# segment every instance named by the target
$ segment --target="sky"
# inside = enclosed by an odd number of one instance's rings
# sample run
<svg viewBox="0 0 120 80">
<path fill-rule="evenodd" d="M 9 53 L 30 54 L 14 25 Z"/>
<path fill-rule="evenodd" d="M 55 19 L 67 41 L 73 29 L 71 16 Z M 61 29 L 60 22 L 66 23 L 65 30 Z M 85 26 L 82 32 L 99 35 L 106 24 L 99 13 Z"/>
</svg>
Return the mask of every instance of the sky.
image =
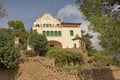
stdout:
<svg viewBox="0 0 120 80">
<path fill-rule="evenodd" d="M 88 32 L 88 30 L 87 26 L 89 23 L 89 22 L 84 20 L 83 18 L 83 14 L 77 9 L 79 6 L 75 1 L 76 0 L 0 0 L 0 1 L 7 10 L 8 16 L 4 18 L 0 21 L 0 27 L 8 27 L 7 22 L 10 20 L 22 20 L 24 22 L 25 26 L 25 28 L 29 31 L 32 26 L 33 22 L 39 17 L 43 15 L 44 13 L 48 12 L 54 16 L 55 17 L 61 19 L 62 22 L 69 22 L 82 23 L 81 28 L 83 30 Z M 100 48 L 98 44 L 97 45 L 98 41 L 95 37 L 94 39 L 93 37 L 92 41 L 96 48 L 97 46 L 98 50 Z M 96 34 L 92 34 L 95 36 L 96 37 Z"/>
<path fill-rule="evenodd" d="M 41 16 L 45 13 L 48 12 L 54 16 L 61 19 L 62 21 L 67 22 L 81 22 L 81 20 L 82 22 L 80 13 L 77 9 L 77 5 L 76 7 L 77 3 L 76 5 L 75 0 L 0 0 L 0 1 L 4 6 L 7 10 L 8 16 L 2 20 L 2 24 L 1 22 L 0 26 L 6 27 L 7 25 L 8 27 L 7 22 L 7 21 L 12 20 L 18 20 L 18 19 L 23 21 L 27 30 L 29 30 L 31 28 L 33 21 L 37 18 Z"/>
</svg>

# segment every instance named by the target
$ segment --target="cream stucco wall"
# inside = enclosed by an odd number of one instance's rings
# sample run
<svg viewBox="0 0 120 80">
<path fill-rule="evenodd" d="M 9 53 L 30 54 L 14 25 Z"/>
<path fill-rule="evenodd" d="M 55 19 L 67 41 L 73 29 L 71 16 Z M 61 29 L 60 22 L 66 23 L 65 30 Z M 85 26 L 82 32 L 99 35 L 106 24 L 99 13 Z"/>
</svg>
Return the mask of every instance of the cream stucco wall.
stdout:
<svg viewBox="0 0 120 80">
<path fill-rule="evenodd" d="M 33 27 L 33 30 L 37 30 L 37 32 L 42 34 L 43 31 L 61 31 L 61 34 L 63 35 L 59 36 L 47 36 L 48 41 L 53 40 L 58 41 L 62 43 L 63 48 L 68 48 L 66 47 L 71 48 L 75 47 L 74 46 L 75 43 L 78 49 L 79 47 L 79 41 L 78 40 L 74 41 L 72 40 L 76 35 L 77 33 L 81 38 L 81 32 L 80 28 L 73 28 L 59 27 L 55 27 L 57 28 L 53 27 L 52 28 L 50 27 L 43 27 L 45 28 L 37 27 Z M 74 34 L 74 36 L 70 36 L 70 30 L 73 30 Z"/>
</svg>

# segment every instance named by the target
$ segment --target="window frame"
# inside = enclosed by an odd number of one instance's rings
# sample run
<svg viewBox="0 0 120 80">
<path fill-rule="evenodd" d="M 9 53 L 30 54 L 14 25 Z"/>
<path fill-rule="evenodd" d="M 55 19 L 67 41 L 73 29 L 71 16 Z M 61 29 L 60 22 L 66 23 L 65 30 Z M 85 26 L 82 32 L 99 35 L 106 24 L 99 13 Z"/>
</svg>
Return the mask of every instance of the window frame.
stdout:
<svg viewBox="0 0 120 80">
<path fill-rule="evenodd" d="M 70 30 L 70 36 L 74 36 L 74 31 L 72 30 Z"/>
</svg>

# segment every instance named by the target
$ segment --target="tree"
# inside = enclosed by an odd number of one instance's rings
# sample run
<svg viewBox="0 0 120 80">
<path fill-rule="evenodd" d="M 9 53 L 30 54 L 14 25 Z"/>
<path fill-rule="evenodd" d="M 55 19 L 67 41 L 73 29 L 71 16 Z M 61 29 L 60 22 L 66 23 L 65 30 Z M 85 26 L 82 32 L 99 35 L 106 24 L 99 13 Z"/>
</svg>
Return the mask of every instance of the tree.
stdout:
<svg viewBox="0 0 120 80">
<path fill-rule="evenodd" d="M 26 49 L 27 43 L 27 39 L 28 33 L 25 29 L 24 23 L 20 20 L 15 20 L 17 21 L 11 20 L 9 22 L 8 20 L 8 25 L 11 29 L 12 28 L 14 36 L 15 37 L 20 37 L 20 45 L 19 49 L 24 49 L 22 50 Z"/>
<path fill-rule="evenodd" d="M 120 57 L 120 30 L 119 25 L 120 27 L 120 18 L 119 14 L 120 14 L 119 10 L 116 10 L 112 8 L 117 4 L 118 5 L 120 4 L 120 0 L 81 0 L 83 1 L 79 0 L 77 1 L 80 2 L 80 8 L 79 8 L 83 13 L 85 17 L 85 19 L 89 20 L 91 22 L 90 29 L 94 32 L 100 33 L 99 34 L 98 38 L 100 41 L 100 43 L 99 43 L 103 48 L 106 53 L 110 53 L 111 54 L 120 61 L 119 59 Z"/>
<path fill-rule="evenodd" d="M 4 28 L 0 28 L 0 34 L 6 36 L 9 41 L 12 41 L 14 39 L 13 30 Z M 4 42 L 4 39 L 3 40 Z"/>
<path fill-rule="evenodd" d="M 0 37 L 0 68 L 15 68 L 17 66 L 20 55 L 20 53 L 14 49 L 14 44 L 13 46 L 14 42 L 12 37 L 11 39 L 12 35 L 11 33 L 13 32 L 9 29 L 1 29 L 0 27 L 0 34 L 1 32 Z"/>
<path fill-rule="evenodd" d="M 93 36 L 88 33 L 85 33 L 83 30 L 82 33 L 82 37 L 86 44 L 86 48 L 88 52 L 88 55 L 92 55 L 92 53 L 96 51 L 92 45 L 92 44 L 91 40 L 90 40 Z"/>
<path fill-rule="evenodd" d="M 7 13 L 5 8 L 4 8 L 2 3 L 0 3 L 0 19 L 5 17 L 6 15 L 7 17 Z"/>
<path fill-rule="evenodd" d="M 48 47 L 48 42 L 45 36 L 37 33 L 35 32 L 31 34 L 30 35 L 28 39 L 28 43 L 33 49 L 34 47 L 34 49 L 37 54 L 42 56 L 45 55 L 45 51 L 47 51 Z"/>
<path fill-rule="evenodd" d="M 11 20 L 9 21 L 8 22 L 8 26 L 12 28 L 14 28 L 15 22 L 16 21 Z"/>
<path fill-rule="evenodd" d="M 9 21 L 8 22 L 8 26 L 13 28 L 15 30 L 20 29 L 25 30 L 24 23 L 20 20 L 15 20 L 17 21 L 11 20 Z"/>
</svg>

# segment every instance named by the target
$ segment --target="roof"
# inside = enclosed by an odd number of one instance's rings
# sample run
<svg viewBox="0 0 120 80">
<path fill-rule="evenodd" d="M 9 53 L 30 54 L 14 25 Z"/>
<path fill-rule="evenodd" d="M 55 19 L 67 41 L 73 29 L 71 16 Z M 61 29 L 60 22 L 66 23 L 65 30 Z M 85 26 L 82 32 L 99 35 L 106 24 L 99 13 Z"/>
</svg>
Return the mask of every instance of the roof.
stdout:
<svg viewBox="0 0 120 80">
<path fill-rule="evenodd" d="M 81 25 L 81 23 L 70 23 L 62 22 L 61 25 Z"/>
<path fill-rule="evenodd" d="M 81 38 L 77 33 L 76 36 L 71 40 L 80 40 L 84 41 L 83 38 Z"/>
</svg>

